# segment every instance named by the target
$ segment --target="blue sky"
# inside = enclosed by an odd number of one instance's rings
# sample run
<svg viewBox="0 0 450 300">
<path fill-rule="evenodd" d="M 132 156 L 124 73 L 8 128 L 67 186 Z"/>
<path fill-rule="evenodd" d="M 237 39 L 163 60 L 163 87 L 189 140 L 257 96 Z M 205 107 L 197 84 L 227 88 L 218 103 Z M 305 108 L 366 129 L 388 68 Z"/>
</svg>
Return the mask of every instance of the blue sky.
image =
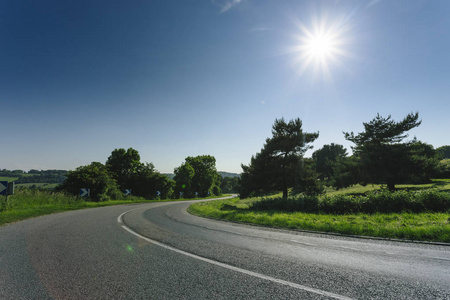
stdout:
<svg viewBox="0 0 450 300">
<path fill-rule="evenodd" d="M 276 118 L 301 118 L 306 132 L 319 132 L 319 137 L 313 145 L 315 151 L 325 144 L 338 143 L 350 149 L 351 144 L 343 138 L 343 131 L 363 131 L 362 122 L 368 122 L 378 114 L 400 120 L 409 113 L 418 111 L 423 125 L 410 131 L 410 136 L 437 147 L 450 144 L 449 96 L 450 92 L 450 0 L 425 1 L 317 1 L 214 0 L 194 1 L 118 1 L 66 1 L 0 0 L 0 109 L 1 115 L 0 169 L 71 169 L 97 161 L 104 163 L 114 148 L 133 148 L 139 151 L 143 162 L 152 162 L 160 172 L 171 172 L 189 156 L 207 154 L 215 156 L 218 171 L 240 172 L 241 163 L 248 164 L 252 155 L 260 151 Z M 318 27 L 333 35 L 333 50 L 320 63 L 304 53 L 307 33 L 316 36 Z"/>
</svg>

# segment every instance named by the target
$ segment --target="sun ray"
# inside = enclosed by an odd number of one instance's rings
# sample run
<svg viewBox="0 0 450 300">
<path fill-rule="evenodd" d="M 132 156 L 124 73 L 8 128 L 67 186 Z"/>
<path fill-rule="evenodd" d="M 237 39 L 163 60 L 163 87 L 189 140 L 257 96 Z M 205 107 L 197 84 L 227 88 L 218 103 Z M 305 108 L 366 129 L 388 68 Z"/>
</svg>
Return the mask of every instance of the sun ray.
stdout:
<svg viewBox="0 0 450 300">
<path fill-rule="evenodd" d="M 345 47 L 349 40 L 344 36 L 348 29 L 343 22 L 339 20 L 333 23 L 328 22 L 325 17 L 321 19 L 317 18 L 313 19 L 309 28 L 302 23 L 298 22 L 297 25 L 299 32 L 295 35 L 296 44 L 287 51 L 296 55 L 293 62 L 299 75 L 303 75 L 307 70 L 312 69 L 313 75 L 317 76 L 321 75 L 327 78 L 331 78 L 332 66 L 342 64 L 341 59 L 350 57 L 351 55 Z"/>
</svg>

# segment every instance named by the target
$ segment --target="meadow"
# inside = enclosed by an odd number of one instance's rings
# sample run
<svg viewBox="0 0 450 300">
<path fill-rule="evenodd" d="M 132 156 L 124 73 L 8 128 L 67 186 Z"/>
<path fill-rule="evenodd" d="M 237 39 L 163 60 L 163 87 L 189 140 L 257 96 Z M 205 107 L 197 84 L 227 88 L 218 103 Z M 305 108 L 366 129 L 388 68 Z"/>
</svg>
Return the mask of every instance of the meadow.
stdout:
<svg viewBox="0 0 450 300">
<path fill-rule="evenodd" d="M 408 185 L 398 186 L 399 190 L 393 194 L 378 186 L 356 186 L 338 191 L 330 190 L 324 195 L 316 198 L 300 196 L 282 199 L 280 194 L 262 198 L 234 199 L 220 200 L 193 204 L 189 208 L 190 213 L 200 216 L 261 225 L 282 228 L 360 236 L 450 243 L 450 180 L 434 180 L 431 184 L 421 185 Z"/>
<path fill-rule="evenodd" d="M 80 209 L 137 203 L 145 203 L 171 201 L 176 201 L 191 200 L 193 199 L 169 199 L 147 200 L 141 197 L 129 196 L 122 200 L 115 200 L 99 202 L 92 202 L 80 197 L 67 194 L 46 189 L 17 188 L 14 195 L 8 196 L 8 201 L 4 196 L 0 196 L 0 226 L 11 223 L 48 214 Z M 212 196 L 208 198 L 218 198 Z M 224 197 L 229 195 L 222 195 Z"/>
</svg>

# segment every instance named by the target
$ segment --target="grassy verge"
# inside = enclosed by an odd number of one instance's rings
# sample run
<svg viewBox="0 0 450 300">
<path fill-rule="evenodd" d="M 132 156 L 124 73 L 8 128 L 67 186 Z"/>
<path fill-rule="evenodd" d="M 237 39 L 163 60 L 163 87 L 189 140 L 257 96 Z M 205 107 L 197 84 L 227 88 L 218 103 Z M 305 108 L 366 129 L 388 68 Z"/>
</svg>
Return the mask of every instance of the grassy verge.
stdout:
<svg viewBox="0 0 450 300">
<path fill-rule="evenodd" d="M 240 199 L 220 200 L 193 204 L 189 208 L 190 213 L 200 216 L 209 217 L 233 221 L 243 222 L 275 227 L 337 233 L 351 235 L 356 235 L 389 238 L 441 242 L 450 243 L 450 213 L 429 212 L 417 213 L 384 213 L 366 214 L 362 213 L 352 214 L 337 214 L 292 212 L 285 212 L 278 210 L 252 210 L 252 204 L 261 200 L 257 198 L 241 200 Z"/>
<path fill-rule="evenodd" d="M 195 199 L 170 199 L 148 200 L 138 197 L 130 197 L 124 200 L 118 200 L 99 202 L 89 202 L 79 197 L 65 195 L 61 193 L 54 193 L 50 191 L 40 190 L 21 189 L 14 195 L 8 197 L 8 201 L 6 204 L 4 196 L 0 196 L 0 226 L 10 223 L 48 214 L 81 209 L 117 205 L 139 203 L 144 203 L 172 201 L 197 200 Z M 212 196 L 208 198 L 218 198 Z"/>
<path fill-rule="evenodd" d="M 423 184 L 400 184 L 395 186 L 399 190 L 418 190 L 433 189 L 439 191 L 450 191 L 450 179 L 433 179 L 431 183 Z M 360 194 L 368 192 L 382 189 L 382 186 L 378 184 L 369 184 L 365 186 L 362 186 L 358 184 L 344 189 L 339 190 L 335 190 L 331 187 L 325 187 L 326 196 L 327 195 L 355 194 Z"/>
</svg>

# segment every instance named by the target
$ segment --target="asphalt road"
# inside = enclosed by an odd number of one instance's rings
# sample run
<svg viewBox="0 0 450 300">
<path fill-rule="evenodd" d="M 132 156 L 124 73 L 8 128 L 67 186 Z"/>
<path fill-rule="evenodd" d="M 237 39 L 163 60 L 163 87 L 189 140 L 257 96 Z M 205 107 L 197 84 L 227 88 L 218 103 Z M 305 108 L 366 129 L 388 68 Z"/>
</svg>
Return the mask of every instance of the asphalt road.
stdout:
<svg viewBox="0 0 450 300">
<path fill-rule="evenodd" d="M 450 299 L 450 247 L 341 237 L 248 226 L 195 217 L 185 212 L 190 202 L 164 202 L 99 208 L 61 213 L 28 220 L 0 228 L 0 299 L 373 299 Z"/>
</svg>

